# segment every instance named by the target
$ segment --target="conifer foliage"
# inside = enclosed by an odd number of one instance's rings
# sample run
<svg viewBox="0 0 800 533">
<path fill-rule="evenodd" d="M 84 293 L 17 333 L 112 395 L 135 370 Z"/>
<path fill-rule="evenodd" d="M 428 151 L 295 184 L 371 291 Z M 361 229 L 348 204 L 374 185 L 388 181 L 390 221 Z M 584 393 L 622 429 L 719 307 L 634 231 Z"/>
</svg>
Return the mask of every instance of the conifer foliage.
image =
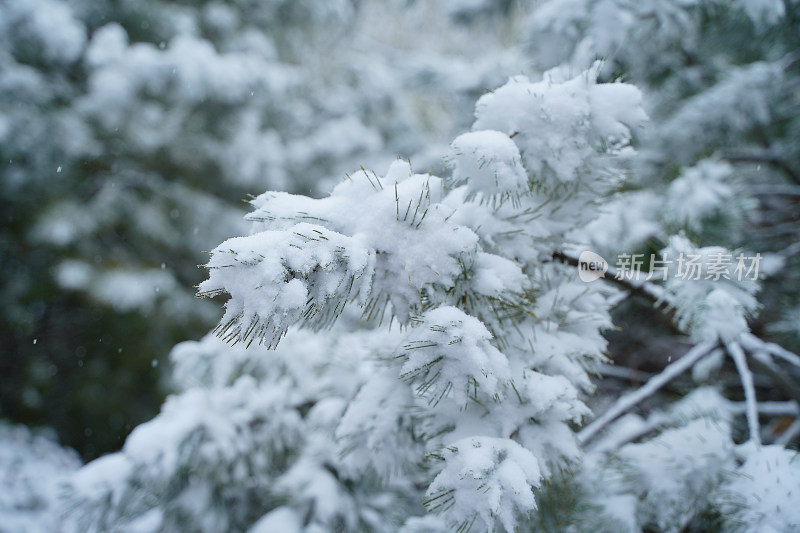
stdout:
<svg viewBox="0 0 800 533">
<path fill-rule="evenodd" d="M 86 460 L 119 448 L 132 427 L 156 414 L 165 392 L 160 372 L 174 343 L 199 338 L 218 320 L 218 304 L 193 299 L 193 287 L 203 279 L 202 254 L 226 238 L 247 232 L 242 197 L 268 189 L 323 195 L 355 161 L 368 167 L 401 153 L 426 166 L 438 163 L 451 137 L 468 125 L 475 96 L 521 68 L 520 56 L 505 53 L 508 25 L 500 18 L 489 24 L 464 19 L 459 25 L 447 20 L 446 0 L 409 4 L 404 0 L 239 0 L 229 1 L 3 0 L 0 4 L 0 226 L 0 345 L 0 418 L 16 423 L 54 428 L 63 444 L 76 448 Z"/>
<path fill-rule="evenodd" d="M 408 160 L 387 161 L 383 172 L 362 167 L 348 174 L 324 199 L 271 191 L 251 199 L 250 234 L 228 239 L 211 251 L 199 296 L 228 296 L 223 318 L 211 335 L 176 346 L 171 353 L 174 391 L 157 417 L 135 429 L 121 451 L 94 461 L 74 474 L 66 490 L 64 529 L 77 531 L 410 532 L 481 531 L 800 531 L 800 463 L 790 445 L 800 432 L 797 379 L 800 356 L 766 339 L 759 311 L 790 317 L 797 295 L 779 300 L 765 275 L 788 284 L 796 277 L 797 246 L 786 242 L 790 200 L 773 201 L 778 210 L 754 218 L 760 192 L 753 176 L 764 176 L 769 197 L 797 194 L 789 158 L 798 121 L 786 111 L 796 104 L 797 58 L 792 53 L 792 2 L 600 2 L 552 0 L 538 3 L 528 20 L 540 61 L 558 66 L 535 80 L 519 76 L 477 100 L 473 128 L 453 139 L 442 177 L 417 171 Z M 647 343 L 646 356 L 667 359 L 653 374 L 635 373 L 639 386 L 598 385 L 597 374 L 630 380 L 626 370 L 608 365 L 605 355 L 612 308 L 623 321 L 626 297 L 634 296 L 669 319 L 671 342 L 661 351 Z M 727 29 L 738 28 L 760 36 L 767 27 L 777 29 L 777 43 L 760 62 L 756 43 L 727 53 Z M 579 257 L 589 249 L 620 260 L 602 279 L 586 280 Z M 768 248 L 761 276 L 751 271 L 758 243 Z M 651 259 L 634 271 L 632 259 L 646 246 Z M 619 73 L 647 90 L 645 97 Z M 776 417 L 788 427 L 774 431 Z M 756 158 L 770 169 L 752 168 Z"/>
<path fill-rule="evenodd" d="M 574 430 L 590 412 L 581 397 L 592 389 L 587 370 L 592 361 L 603 361 L 603 329 L 609 326 L 607 288 L 580 283 L 572 266 L 551 259 L 555 252 L 580 246 L 574 231 L 595 216 L 598 199 L 621 181 L 632 133 L 645 119 L 637 89 L 627 84 L 597 84 L 597 67 L 573 77 L 551 70 L 539 82 L 517 77 L 477 102 L 475 127 L 452 143 L 452 174 L 445 178 L 415 173 L 408 161 L 396 160 L 383 175 L 363 169 L 351 174 L 324 199 L 268 192 L 252 200 L 252 234 L 228 240 L 211 252 L 208 279 L 200 285 L 200 295 L 230 294 L 225 314 L 215 336 L 178 346 L 172 354 L 181 392 L 168 401 L 159 417 L 135 430 L 122 451 L 88 465 L 75 477 L 71 497 L 79 530 L 141 527 L 145 530 L 254 531 L 358 531 L 513 530 L 535 516 L 539 488 L 582 456 Z"/>
</svg>

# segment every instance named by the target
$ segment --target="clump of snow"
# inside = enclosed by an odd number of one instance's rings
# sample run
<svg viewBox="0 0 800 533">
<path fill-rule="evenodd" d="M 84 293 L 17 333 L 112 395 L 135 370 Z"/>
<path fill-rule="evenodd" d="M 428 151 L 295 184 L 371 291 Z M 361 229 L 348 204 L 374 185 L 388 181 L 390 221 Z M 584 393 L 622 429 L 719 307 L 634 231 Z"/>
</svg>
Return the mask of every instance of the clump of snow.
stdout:
<svg viewBox="0 0 800 533">
<path fill-rule="evenodd" d="M 351 292 L 362 304 L 368 303 L 366 314 L 381 313 L 390 302 L 395 316 L 404 322 L 419 304 L 422 290 L 431 301 L 446 301 L 451 291 L 471 291 L 496 299 L 525 289 L 525 276 L 513 261 L 480 251 L 476 234 L 468 228 L 450 221 L 453 211 L 438 201 L 444 194 L 442 179 L 430 175 L 412 174 L 408 163 L 395 160 L 385 177 L 362 169 L 337 186 L 329 197 L 315 200 L 283 193 L 265 193 L 252 202 L 256 209 L 248 218 L 253 221 L 253 235 L 226 241 L 212 252 L 210 279 L 199 286 L 201 294 L 234 293 L 223 322 L 223 328 L 233 320 L 237 323 L 230 338 L 237 339 L 252 326 L 262 328 L 256 316 L 268 321 L 271 314 L 276 313 L 275 329 L 266 333 L 270 340 L 277 340 L 288 325 L 302 319 L 307 320 L 326 307 L 326 298 L 332 301 L 331 317 L 338 313 Z M 271 283 L 290 284 L 297 277 L 313 279 L 313 287 L 328 287 L 325 298 L 309 293 L 309 303 L 301 302 L 300 285 L 294 285 L 297 308 L 281 307 L 280 301 L 262 297 L 265 291 L 277 291 Z M 305 305 L 313 306 L 314 312 L 305 315 L 301 312 Z M 341 265 L 349 270 L 344 274 L 337 270 Z M 311 260 L 309 254 L 318 254 L 319 258 Z M 279 290 L 288 299 L 288 290 Z M 398 285 L 398 278 L 407 281 Z"/>
<path fill-rule="evenodd" d="M 279 507 L 265 515 L 254 524 L 248 531 L 248 533 L 271 533 L 279 531 L 282 533 L 302 533 L 303 529 L 301 519 L 292 509 L 285 507 Z"/>
<path fill-rule="evenodd" d="M 800 459 L 797 452 L 776 445 L 760 447 L 749 441 L 736 449 L 744 464 L 729 474 L 716 496 L 731 531 L 757 531 L 769 533 L 800 531 L 800 508 L 797 504 L 800 493 Z"/>
<path fill-rule="evenodd" d="M 505 295 L 516 293 L 522 293 L 529 284 L 526 276 L 515 262 L 500 256 L 482 252 L 476 254 L 471 273 L 470 289 L 481 295 L 492 297 L 501 297 Z"/>
<path fill-rule="evenodd" d="M 679 109 L 666 120 L 658 131 L 659 141 L 678 163 L 688 164 L 712 147 L 722 148 L 735 143 L 740 135 L 756 125 L 769 123 L 771 115 L 770 104 L 773 94 L 782 83 L 784 77 L 783 66 L 779 63 L 756 62 L 742 67 L 732 67 L 716 85 L 684 101 Z"/>
<path fill-rule="evenodd" d="M 457 186 L 466 183 L 469 191 L 468 199 L 480 194 L 484 198 L 496 203 L 510 197 L 518 199 L 519 195 L 528 190 L 528 176 L 522 164 L 518 148 L 509 135 L 498 131 L 486 130 L 462 134 L 453 141 L 450 159 L 453 169 L 451 178 L 452 183 Z"/>
<path fill-rule="evenodd" d="M 118 268 L 100 269 L 83 261 L 67 259 L 55 268 L 56 280 L 63 289 L 87 292 L 97 302 L 107 305 L 122 313 L 136 311 L 146 313 L 153 310 L 160 301 L 167 300 L 164 304 L 179 309 L 187 309 L 186 312 L 193 312 L 182 297 L 181 288 L 171 271 L 159 268 Z"/>
<path fill-rule="evenodd" d="M 748 17 L 757 25 L 766 24 L 773 24 L 786 15 L 785 11 L 787 4 L 780 0 L 737 0 L 735 4 L 745 11 Z"/>
<path fill-rule="evenodd" d="M 522 76 L 511 78 L 507 84 L 484 96 L 477 102 L 474 129 L 496 130 L 511 136 L 519 148 L 526 168 L 532 175 L 535 185 L 551 191 L 563 184 L 595 175 L 596 171 L 592 166 L 600 163 L 602 156 L 619 153 L 630 141 L 632 128 L 639 126 L 648 118 L 641 108 L 641 94 L 635 87 L 625 84 L 596 84 L 599 65 L 569 80 L 556 70 L 546 73 L 543 81 L 533 82 Z"/>
<path fill-rule="evenodd" d="M 286 502 L 281 521 L 294 512 L 309 530 L 328 531 L 345 519 L 351 530 L 358 530 L 359 519 L 377 531 L 393 531 L 385 518 L 390 514 L 401 514 L 393 488 L 376 487 L 355 496 L 347 484 L 354 480 L 370 479 L 373 471 L 398 473 L 397 469 L 376 462 L 384 458 L 393 462 L 411 470 L 425 453 L 406 431 L 399 431 L 390 406 L 375 399 L 387 398 L 403 407 L 403 396 L 395 397 L 396 390 L 380 390 L 386 384 L 409 390 L 397 377 L 396 368 L 374 365 L 374 351 L 388 350 L 399 342 L 399 332 L 306 333 L 290 336 L 271 353 L 260 347 L 230 346 L 211 334 L 199 342 L 185 342 L 172 352 L 178 394 L 168 399 L 159 416 L 133 431 L 121 452 L 108 457 L 110 471 L 103 471 L 105 459 L 89 464 L 84 481 L 76 479 L 69 503 L 87 523 L 106 530 L 111 519 L 119 527 L 156 520 L 160 512 L 162 530 L 187 529 L 209 532 L 247 529 L 276 507 L 276 502 Z M 113 518 L 102 514 L 103 505 L 114 505 Z M 342 416 L 350 403 L 352 417 Z M 345 420 L 355 424 L 348 430 Z M 372 439 L 363 438 L 366 430 Z"/>
<path fill-rule="evenodd" d="M 169 295 L 178 288 L 178 284 L 171 273 L 160 269 L 149 269 L 142 271 L 116 269 L 104 272 L 96 277 L 88 288 L 91 295 L 100 301 L 111 305 L 120 312 L 128 312 L 136 310 L 145 312 L 151 309 L 160 297 Z"/>
<path fill-rule="evenodd" d="M 684 169 L 680 176 L 671 183 L 667 191 L 667 201 L 664 211 L 666 220 L 679 224 L 684 224 L 692 231 L 697 232 L 701 230 L 703 220 L 719 210 L 726 208 L 728 203 L 734 196 L 734 190 L 728 182 L 734 172 L 732 166 L 725 162 L 714 160 L 704 160 L 694 166 Z"/>
<path fill-rule="evenodd" d="M 193 465 L 194 469 L 215 469 L 222 464 L 231 465 L 229 475 L 235 480 L 245 475 L 246 468 L 235 466 L 240 462 L 248 463 L 247 451 L 250 447 L 251 439 L 259 438 L 259 432 L 276 430 L 278 438 L 272 440 L 272 449 L 261 451 L 275 455 L 284 452 L 280 442 L 290 442 L 296 438 L 298 420 L 281 412 L 285 407 L 285 401 L 290 399 L 285 390 L 274 388 L 268 391 L 258 386 L 253 379 L 245 376 L 228 388 L 211 390 L 192 389 L 180 396 L 170 398 L 165 405 L 161 415 L 152 421 L 137 427 L 127 440 L 124 448 L 126 456 L 139 465 L 147 465 L 153 475 L 166 479 L 185 466 L 184 462 L 191 457 L 180 452 L 183 446 L 197 447 L 197 455 L 190 459 L 198 462 Z M 282 415 L 262 419 L 269 412 Z M 284 401 L 276 401 L 278 397 L 283 397 Z"/>
<path fill-rule="evenodd" d="M 322 226 L 300 223 L 286 231 L 265 231 L 249 236 L 230 239 L 212 251 L 210 261 L 206 266 L 210 271 L 209 279 L 199 285 L 199 294 L 212 296 L 224 292 L 231 293 L 219 330 L 220 335 L 230 340 L 250 342 L 254 339 L 271 347 L 276 345 L 289 326 L 302 319 L 315 320 L 322 325 L 327 325 L 337 316 L 350 298 L 358 298 L 363 303 L 369 295 L 371 282 L 375 267 L 375 254 L 354 239 L 329 230 Z"/>
<path fill-rule="evenodd" d="M 356 473 L 363 474 L 368 468 L 377 473 L 385 480 L 396 474 L 410 471 L 417 465 L 423 452 L 421 444 L 412 437 L 413 422 L 407 411 L 407 407 L 415 402 L 410 388 L 398 378 L 395 368 L 388 367 L 374 373 L 370 380 L 361 387 L 356 395 L 349 403 L 337 426 L 335 436 L 339 442 L 343 456 L 343 462 L 352 475 Z"/>
<path fill-rule="evenodd" d="M 579 476 L 591 494 L 589 498 L 632 532 L 646 529 L 681 532 L 696 516 L 715 504 L 715 490 L 734 466 L 734 445 L 730 435 L 730 412 L 727 401 L 714 389 L 706 387 L 694 391 L 671 407 L 669 411 L 655 411 L 646 420 L 636 415 L 628 415 L 618 420 L 604 438 L 588 453 Z M 602 493 L 595 490 L 601 485 L 607 488 Z M 661 431 L 653 437 L 648 436 L 655 431 Z"/>
<path fill-rule="evenodd" d="M 469 154 L 472 166 L 480 167 L 479 182 L 494 185 L 494 173 L 508 176 L 508 172 L 495 169 L 501 161 L 501 168 L 524 171 L 528 174 L 526 182 L 512 194 L 510 202 L 485 201 L 498 196 L 498 191 L 486 191 L 482 184 L 479 196 L 469 180 L 453 191 L 446 201 L 455 211 L 452 220 L 469 227 L 479 235 L 487 251 L 508 257 L 527 265 L 550 260 L 554 252 L 562 252 L 573 242 L 586 240 L 586 226 L 598 216 L 599 199 L 612 192 L 623 181 L 628 158 L 633 152 L 630 143 L 634 128 L 638 128 L 647 117 L 641 107 L 641 95 L 634 87 L 620 83 L 598 85 L 596 67 L 572 78 L 557 70 L 546 73 L 543 80 L 534 82 L 523 77 L 515 77 L 494 92 L 484 95 L 477 104 L 472 136 L 459 138 L 475 142 L 488 136 L 486 152 L 466 152 L 455 160 L 461 161 Z M 515 163 L 518 152 L 522 165 Z M 469 201 L 478 195 L 482 201 Z"/>
<path fill-rule="evenodd" d="M 91 499 L 104 499 L 115 505 L 120 503 L 124 495 L 124 482 L 133 472 L 134 465 L 129 459 L 121 454 L 110 454 L 93 461 L 82 468 L 69 478 L 69 492 L 73 494 L 78 493 L 84 498 Z"/>
<path fill-rule="evenodd" d="M 58 530 L 60 522 L 58 507 L 58 501 L 61 490 L 61 484 L 67 476 L 80 467 L 81 463 L 76 453 L 57 444 L 44 436 L 34 436 L 27 428 L 0 423 L 0 528 L 5 533 L 47 533 Z"/>
<path fill-rule="evenodd" d="M 97 68 L 113 62 L 123 59 L 128 45 L 128 36 L 123 27 L 116 23 L 110 23 L 98 29 L 93 35 L 90 43 L 86 52 L 86 62 L 93 67 Z"/>
<path fill-rule="evenodd" d="M 430 486 L 427 493 L 426 507 L 431 511 L 438 511 L 446 518 L 452 527 L 461 527 L 477 519 L 482 529 L 495 530 L 498 524 L 502 524 L 506 531 L 515 531 L 518 514 L 535 510 L 536 504 L 532 487 L 539 487 L 541 477 L 537 459 L 527 450 L 513 440 L 484 437 L 473 437 L 460 440 L 440 452 L 446 464 Z"/>
<path fill-rule="evenodd" d="M 664 249 L 662 259 L 670 275 L 665 285 L 670 304 L 675 309 L 675 318 L 680 328 L 691 333 L 695 339 L 716 341 L 721 338 L 725 343 L 734 340 L 749 330 L 746 319 L 756 311 L 758 304 L 755 294 L 759 287 L 758 281 L 750 278 L 755 274 L 757 256 L 731 251 L 721 247 L 708 247 L 698 248 L 682 235 L 670 238 L 668 246 Z"/>
<path fill-rule="evenodd" d="M 640 495 L 648 499 L 648 504 L 641 507 L 654 515 L 641 517 L 642 522 L 657 525 L 660 530 L 680 530 L 695 513 L 708 503 L 709 492 L 716 484 L 723 471 L 730 466 L 733 449 L 728 426 L 706 419 L 690 421 L 685 427 L 666 431 L 657 437 L 644 443 L 627 445 L 620 450 L 619 454 L 632 470 L 628 473 L 633 476 L 633 484 Z"/>
<path fill-rule="evenodd" d="M 288 444 L 299 439 L 301 419 L 290 405 L 292 394 L 288 387 L 261 387 L 251 378 L 245 375 L 229 387 L 208 390 L 197 388 L 169 398 L 160 415 L 146 424 L 138 426 L 128 438 L 122 451 L 94 461 L 78 472 L 71 480 L 66 504 L 74 515 L 76 531 L 85 523 L 94 522 L 102 529 L 109 527 L 108 518 L 90 504 L 103 500 L 118 508 L 127 525 L 144 528 L 148 524 L 157 524 L 166 529 L 173 529 L 189 516 L 193 530 L 213 532 L 228 529 L 233 521 L 242 521 L 237 511 L 248 494 L 266 491 L 264 472 L 270 464 L 280 462 Z M 230 505 L 232 509 L 219 509 L 220 505 Z M 257 448 L 258 454 L 250 453 Z"/>
<path fill-rule="evenodd" d="M 74 260 L 64 260 L 56 269 L 56 279 L 58 283 L 62 288 L 75 290 L 84 289 L 89 286 L 95 274 L 91 266 L 82 261 Z"/>
<path fill-rule="evenodd" d="M 34 48 L 40 47 L 46 60 L 58 63 L 68 63 L 77 60 L 84 48 L 86 41 L 86 29 L 81 22 L 77 20 L 68 5 L 50 0 L 8 0 L 6 14 L 8 20 L 0 22 L 0 29 L 14 36 L 19 45 Z"/>
<path fill-rule="evenodd" d="M 401 371 L 401 378 L 414 384 L 430 403 L 436 404 L 452 391 L 453 398 L 456 403 L 463 405 L 471 398 L 475 401 L 493 401 L 499 397 L 502 385 L 511 378 L 507 358 L 490 343 L 492 336 L 479 320 L 454 307 L 441 307 L 427 313 L 419 319 L 419 324 L 410 330 L 401 356 L 404 362 Z"/>
<path fill-rule="evenodd" d="M 63 246 L 71 244 L 79 238 L 96 230 L 99 221 L 82 206 L 68 203 L 58 203 L 41 216 L 31 231 L 32 239 L 58 246 Z"/>
</svg>

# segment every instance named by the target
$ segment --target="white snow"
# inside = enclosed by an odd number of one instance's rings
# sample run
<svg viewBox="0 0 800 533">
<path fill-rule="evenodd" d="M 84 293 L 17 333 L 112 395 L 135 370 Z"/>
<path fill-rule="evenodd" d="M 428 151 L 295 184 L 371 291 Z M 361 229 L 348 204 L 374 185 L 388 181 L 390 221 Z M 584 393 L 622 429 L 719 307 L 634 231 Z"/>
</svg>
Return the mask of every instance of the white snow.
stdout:
<svg viewBox="0 0 800 533">
<path fill-rule="evenodd" d="M 490 130 L 463 133 L 453 141 L 450 159 L 453 167 L 451 179 L 455 186 L 466 183 L 471 196 L 480 195 L 495 202 L 510 196 L 515 198 L 528 190 L 528 177 L 522 163 L 518 148 L 508 134 Z"/>
<path fill-rule="evenodd" d="M 2 520 L 0 527 L 4 533 L 49 533 L 58 529 L 60 522 L 58 510 L 58 498 L 62 489 L 61 484 L 65 478 L 80 467 L 81 463 L 76 453 L 43 436 L 34 436 L 27 428 L 0 423 L 0 516 Z"/>
<path fill-rule="evenodd" d="M 752 443 L 747 443 L 737 448 L 737 454 L 741 456 L 743 463 L 740 468 L 730 474 L 717 496 L 727 517 L 734 526 L 749 531 L 757 531 L 769 533 L 800 531 L 800 507 L 797 503 L 800 492 L 800 462 L 796 451 L 784 449 L 780 446 L 767 446 L 759 447 Z"/>
<path fill-rule="evenodd" d="M 512 440 L 484 437 L 473 437 L 459 440 L 441 451 L 446 465 L 430 485 L 427 494 L 427 507 L 432 510 L 442 506 L 441 514 L 454 526 L 464 522 L 470 522 L 476 515 L 482 528 L 494 531 L 496 523 L 502 524 L 506 531 L 514 531 L 518 514 L 528 512 L 536 508 L 532 487 L 538 487 L 540 483 L 540 473 L 537 459 L 527 450 Z"/>
</svg>

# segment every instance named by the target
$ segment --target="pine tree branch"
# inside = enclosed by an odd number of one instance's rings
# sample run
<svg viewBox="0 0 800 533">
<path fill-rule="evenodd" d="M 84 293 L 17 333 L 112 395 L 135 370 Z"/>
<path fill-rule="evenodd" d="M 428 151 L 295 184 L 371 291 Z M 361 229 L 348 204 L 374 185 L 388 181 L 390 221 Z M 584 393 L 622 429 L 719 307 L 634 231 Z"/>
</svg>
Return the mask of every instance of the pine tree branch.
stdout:
<svg viewBox="0 0 800 533">
<path fill-rule="evenodd" d="M 661 307 L 662 311 L 666 311 L 669 307 L 668 305 L 664 306 L 667 301 L 664 296 L 663 291 L 660 287 L 651 283 L 627 279 L 623 276 L 619 276 L 616 270 L 609 265 L 608 269 L 603 277 L 601 278 L 651 302 L 656 308 Z M 579 268 L 579 260 L 576 258 L 557 251 L 553 253 L 552 258 L 561 262 Z"/>
<path fill-rule="evenodd" d="M 726 348 L 735 364 L 744 388 L 747 406 L 746 415 L 751 438 L 760 445 L 760 438 L 758 430 L 758 414 L 753 376 L 742 346 L 752 353 L 751 364 L 759 373 L 767 375 L 778 388 L 794 401 L 800 403 L 800 388 L 787 374 L 782 372 L 766 354 L 775 355 L 800 368 L 800 357 L 772 343 L 767 343 L 751 334 L 743 334 L 738 342 L 727 343 Z M 688 369 L 719 344 L 715 343 L 702 343 L 697 345 L 679 360 L 668 366 L 659 374 L 650 379 L 645 385 L 633 392 L 623 396 L 605 413 L 583 429 L 578 435 L 579 440 L 584 443 L 588 442 L 601 430 L 625 412 L 656 392 L 673 379 Z M 644 281 L 633 280 L 618 276 L 613 268 L 609 267 L 604 279 L 648 301 L 665 312 L 670 313 L 673 308 L 668 298 L 658 286 Z M 566 264 L 579 268 L 578 259 L 557 251 L 552 258 Z"/>
<path fill-rule="evenodd" d="M 702 342 L 695 346 L 683 356 L 669 365 L 659 374 L 650 379 L 646 384 L 635 391 L 621 396 L 610 409 L 579 432 L 578 437 L 580 442 L 585 443 L 592 439 L 596 434 L 621 415 L 651 396 L 665 385 L 689 369 L 698 361 L 716 348 L 717 344 L 710 342 Z"/>
<path fill-rule="evenodd" d="M 796 419 L 780 436 L 780 437 L 775 440 L 775 444 L 786 447 L 796 436 L 800 434 L 800 419 Z"/>
<path fill-rule="evenodd" d="M 604 453 L 616 450 L 629 443 L 640 439 L 651 433 L 676 423 L 676 416 L 667 412 L 657 411 L 647 417 L 640 425 L 629 431 L 625 431 L 613 434 L 601 439 L 596 439 L 590 447 L 591 453 Z M 795 401 L 785 402 L 772 402 L 768 401 L 756 403 L 758 415 L 800 418 L 800 409 Z M 725 409 L 732 414 L 743 415 L 747 413 L 748 407 L 747 402 L 728 402 Z M 794 437 L 791 426 L 775 442 L 779 444 L 781 439 L 790 439 Z M 796 420 L 793 425 L 800 425 L 800 420 Z"/>
<path fill-rule="evenodd" d="M 800 408 L 796 402 L 792 401 L 785 402 L 769 401 L 757 402 L 757 408 L 759 415 L 770 416 L 781 416 L 800 417 Z M 731 412 L 737 414 L 745 414 L 747 407 L 746 402 L 730 402 L 729 407 Z"/>
<path fill-rule="evenodd" d="M 749 362 L 759 374 L 768 376 L 779 389 L 790 398 L 800 404 L 800 386 L 787 373 L 783 371 L 773 362 L 758 356 L 759 352 L 767 353 L 780 358 L 795 366 L 800 368 L 800 356 L 795 354 L 776 344 L 764 341 L 751 333 L 745 333 L 737 339 L 743 348 L 753 355 Z M 673 307 L 669 299 L 657 285 L 644 281 L 635 281 L 623 278 L 617 279 L 616 270 L 609 266 L 604 279 L 650 302 L 661 311 L 671 315 Z M 578 268 L 579 264 L 578 259 L 567 255 L 561 252 L 555 252 L 552 258 Z"/>
<path fill-rule="evenodd" d="M 774 152 L 766 151 L 754 153 L 731 153 L 722 155 L 723 159 L 733 163 L 741 162 L 762 163 L 774 166 L 782 171 L 796 184 L 800 184 L 800 176 L 791 168 L 786 160 L 781 155 Z"/>
<path fill-rule="evenodd" d="M 611 435 L 595 442 L 590 449 L 590 453 L 603 453 L 612 452 L 631 442 L 638 440 L 655 431 L 660 429 L 673 422 L 674 417 L 664 412 L 655 412 L 648 417 L 644 422 L 633 431 L 623 432 L 625 433 Z"/>
<path fill-rule="evenodd" d="M 748 366 L 744 351 L 738 343 L 731 342 L 726 345 L 727 351 L 732 358 L 737 369 L 745 395 L 746 411 L 746 417 L 748 424 L 750 438 L 757 446 L 761 445 L 759 420 L 758 417 L 757 400 L 753 380 L 753 375 Z"/>
<path fill-rule="evenodd" d="M 755 372 L 768 377 L 774 385 L 790 398 L 796 402 L 800 403 L 800 386 L 793 380 L 771 360 L 761 357 L 758 352 L 752 352 L 753 357 L 750 360 L 750 364 Z"/>
<path fill-rule="evenodd" d="M 611 283 L 633 295 L 641 298 L 647 301 L 667 318 L 664 324 L 676 334 L 684 334 L 676 325 L 673 319 L 674 315 L 674 309 L 671 305 L 671 303 L 661 287 L 646 281 L 640 281 L 626 278 L 623 276 L 619 276 L 617 270 L 609 264 L 605 275 L 601 278 Z M 553 259 L 575 267 L 580 268 L 578 259 L 558 251 L 553 253 Z"/>
<path fill-rule="evenodd" d="M 768 195 L 781 196 L 800 196 L 800 187 L 795 185 L 777 184 L 753 184 L 748 186 L 748 192 L 751 194 L 764 196 Z"/>
<path fill-rule="evenodd" d="M 596 363 L 594 366 L 595 370 L 602 376 L 633 382 L 644 382 L 654 376 L 652 373 L 627 367 L 622 365 L 618 365 L 606 363 Z"/>
<path fill-rule="evenodd" d="M 765 352 L 783 359 L 798 368 L 800 368 L 800 356 L 789 351 L 777 344 L 764 341 L 751 333 L 749 333 L 742 336 L 742 345 L 750 351 L 763 351 Z"/>
</svg>

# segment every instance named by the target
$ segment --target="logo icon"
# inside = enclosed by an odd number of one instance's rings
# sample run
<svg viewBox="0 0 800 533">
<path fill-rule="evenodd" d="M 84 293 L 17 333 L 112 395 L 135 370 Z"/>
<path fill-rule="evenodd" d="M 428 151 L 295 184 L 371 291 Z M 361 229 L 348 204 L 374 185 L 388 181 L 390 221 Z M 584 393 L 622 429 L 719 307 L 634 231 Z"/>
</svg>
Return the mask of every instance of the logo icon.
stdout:
<svg viewBox="0 0 800 533">
<path fill-rule="evenodd" d="M 596 253 L 591 251 L 582 251 L 579 257 L 578 262 L 579 278 L 580 276 L 581 281 L 588 283 L 605 276 L 609 266 L 607 262 L 603 257 Z"/>
</svg>

